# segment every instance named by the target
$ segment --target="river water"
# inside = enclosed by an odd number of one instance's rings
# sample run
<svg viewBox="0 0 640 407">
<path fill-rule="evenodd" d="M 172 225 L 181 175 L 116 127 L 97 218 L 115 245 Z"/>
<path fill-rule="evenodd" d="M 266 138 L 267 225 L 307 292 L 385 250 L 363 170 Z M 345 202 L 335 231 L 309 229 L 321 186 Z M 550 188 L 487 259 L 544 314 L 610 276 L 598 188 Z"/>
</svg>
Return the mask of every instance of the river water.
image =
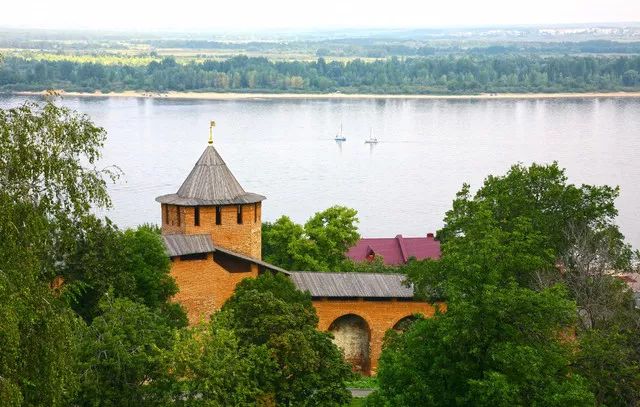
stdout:
<svg viewBox="0 0 640 407">
<path fill-rule="evenodd" d="M 315 212 L 338 203 L 358 209 L 361 235 L 369 237 L 424 235 L 441 227 L 443 217 L 463 182 L 469 182 L 475 190 L 488 174 L 502 174 L 514 163 L 546 163 L 556 160 L 566 169 L 571 182 L 618 185 L 622 188 L 617 204 L 620 213 L 618 222 L 628 241 L 638 248 L 640 241 L 640 99 L 595 98 L 523 100 L 436 100 L 414 99 L 332 100 L 181 100 L 134 98 L 80 98 L 66 97 L 60 103 L 87 114 L 109 132 L 102 163 L 118 165 L 124 172 L 124 178 L 109 187 L 114 206 L 107 215 L 123 228 L 147 222 L 160 223 L 160 211 L 156 196 L 176 191 L 207 144 L 209 120 L 216 120 L 214 144 L 245 190 L 267 196 L 263 209 L 263 220 L 273 220 L 284 214 L 301 223 Z M 0 96 L 0 107 L 7 108 L 24 102 L 26 97 Z M 339 143 L 332 140 L 342 123 L 347 142 Z M 376 145 L 364 144 L 371 131 L 381 141 Z"/>
</svg>

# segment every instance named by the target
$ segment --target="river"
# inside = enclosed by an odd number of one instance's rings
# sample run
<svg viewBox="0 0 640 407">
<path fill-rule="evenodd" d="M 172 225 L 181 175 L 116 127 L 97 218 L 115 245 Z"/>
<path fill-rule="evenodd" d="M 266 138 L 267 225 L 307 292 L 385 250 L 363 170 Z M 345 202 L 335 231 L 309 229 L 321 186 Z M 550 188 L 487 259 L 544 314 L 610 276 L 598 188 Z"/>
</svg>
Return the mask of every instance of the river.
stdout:
<svg viewBox="0 0 640 407">
<path fill-rule="evenodd" d="M 88 98 L 66 97 L 59 103 L 87 114 L 109 132 L 102 164 L 119 166 L 125 174 L 116 184 L 109 186 L 114 205 L 107 215 L 122 227 L 160 221 L 160 208 L 154 197 L 176 191 L 207 144 L 209 120 L 216 120 L 214 144 L 245 190 L 268 196 L 263 205 L 263 220 L 273 220 L 284 214 L 301 223 L 315 212 L 336 204 L 358 209 L 361 235 L 369 237 L 394 236 L 421 236 L 438 229 L 456 193 L 465 181 L 477 188 L 488 174 L 502 174 L 514 163 L 548 163 L 556 160 L 566 169 L 570 181 L 576 183 L 620 185 L 621 191 L 617 204 L 620 214 L 617 221 L 628 240 L 637 249 L 640 244 L 640 99 L 601 98 L 480 100 L 376 99 L 351 100 L 275 99 L 239 100 L 185 100 L 138 98 Z M 26 96 L 0 96 L 0 107 L 5 108 L 24 103 Z M 332 140 L 342 123 L 347 142 L 339 143 Z M 365 145 L 371 131 L 381 141 L 376 145 Z"/>
</svg>

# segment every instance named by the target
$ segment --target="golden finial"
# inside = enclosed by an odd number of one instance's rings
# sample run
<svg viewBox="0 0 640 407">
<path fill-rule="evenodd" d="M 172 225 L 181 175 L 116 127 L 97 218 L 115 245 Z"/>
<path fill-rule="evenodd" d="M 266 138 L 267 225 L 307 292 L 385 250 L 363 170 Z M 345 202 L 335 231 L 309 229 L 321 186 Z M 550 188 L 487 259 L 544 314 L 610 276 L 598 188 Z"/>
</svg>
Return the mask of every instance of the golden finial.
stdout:
<svg viewBox="0 0 640 407">
<path fill-rule="evenodd" d="M 216 124 L 215 121 L 210 121 L 210 134 L 208 142 L 209 145 L 212 145 L 213 143 L 213 128 L 214 128 Z"/>
</svg>

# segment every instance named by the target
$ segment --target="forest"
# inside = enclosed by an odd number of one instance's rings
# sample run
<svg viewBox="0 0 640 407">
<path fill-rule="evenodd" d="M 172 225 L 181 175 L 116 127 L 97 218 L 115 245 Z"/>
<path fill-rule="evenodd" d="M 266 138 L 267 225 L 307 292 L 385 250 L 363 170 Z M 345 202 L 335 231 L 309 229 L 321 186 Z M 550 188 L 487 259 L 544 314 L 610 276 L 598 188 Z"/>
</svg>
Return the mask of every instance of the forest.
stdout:
<svg viewBox="0 0 640 407">
<path fill-rule="evenodd" d="M 635 91 L 640 89 L 640 56 L 572 55 L 553 56 L 533 55 L 491 55 L 486 53 L 479 55 L 440 55 L 421 57 L 395 57 L 373 60 L 353 59 L 344 61 L 319 58 L 309 61 L 290 61 L 240 55 L 227 58 L 181 61 L 173 57 L 158 57 L 145 64 L 86 62 L 61 59 L 57 60 L 30 58 L 8 54 L 0 68 L 0 91 L 37 91 L 51 89 L 88 92 L 99 91 L 106 92 L 130 90 L 153 92 L 183 91 L 210 92 L 370 93 L 375 94 L 455 94 L 543 92 Z"/>
</svg>

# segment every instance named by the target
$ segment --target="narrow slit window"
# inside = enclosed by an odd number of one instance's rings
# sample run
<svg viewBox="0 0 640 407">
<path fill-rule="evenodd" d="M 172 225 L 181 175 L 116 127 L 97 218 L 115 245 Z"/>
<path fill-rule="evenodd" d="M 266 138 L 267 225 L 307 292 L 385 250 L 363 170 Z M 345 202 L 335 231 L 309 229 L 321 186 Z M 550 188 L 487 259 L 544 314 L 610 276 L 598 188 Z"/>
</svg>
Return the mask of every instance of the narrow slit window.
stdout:
<svg viewBox="0 0 640 407">
<path fill-rule="evenodd" d="M 254 223 L 257 223 L 257 217 L 258 219 L 257 215 L 258 207 L 257 203 L 254 203 Z"/>
<path fill-rule="evenodd" d="M 181 214 L 180 207 L 178 206 L 176 206 L 177 218 L 177 225 L 180 226 L 181 224 Z"/>
<path fill-rule="evenodd" d="M 200 226 L 200 208 L 198 207 L 194 207 L 194 226 Z"/>
<path fill-rule="evenodd" d="M 216 211 L 215 209 L 216 217 L 216 225 L 221 225 L 222 223 L 222 219 L 221 208 L 220 206 L 216 206 Z"/>
<path fill-rule="evenodd" d="M 238 205 L 237 208 L 237 222 L 238 224 L 242 224 L 243 223 L 242 212 L 242 205 Z"/>
<path fill-rule="evenodd" d="M 165 224 L 167 224 L 168 225 L 170 221 L 169 209 L 169 205 L 164 204 L 164 210 Z"/>
</svg>

